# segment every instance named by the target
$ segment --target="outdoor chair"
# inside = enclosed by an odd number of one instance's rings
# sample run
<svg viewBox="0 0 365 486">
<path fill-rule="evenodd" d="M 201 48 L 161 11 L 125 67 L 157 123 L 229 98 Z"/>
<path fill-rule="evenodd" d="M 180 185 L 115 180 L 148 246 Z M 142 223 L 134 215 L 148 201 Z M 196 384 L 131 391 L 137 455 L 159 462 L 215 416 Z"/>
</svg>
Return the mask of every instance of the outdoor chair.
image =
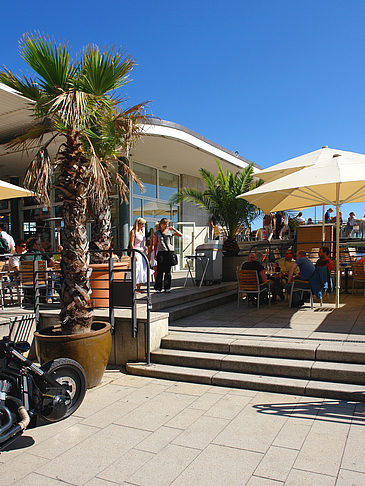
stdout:
<svg viewBox="0 0 365 486">
<path fill-rule="evenodd" d="M 363 284 L 364 290 L 364 297 L 365 295 L 365 268 L 363 263 L 356 262 L 352 262 L 352 272 L 353 276 L 352 291 L 352 295 L 354 292 L 355 282 L 359 282 Z"/>
<path fill-rule="evenodd" d="M 313 309 L 313 295 L 312 290 L 308 281 L 296 279 L 292 282 L 290 289 L 289 300 L 289 308 L 292 307 L 293 298 L 293 294 L 298 292 L 299 293 L 300 291 L 300 300 L 303 300 L 304 296 L 304 293 L 309 293 L 310 297 L 310 301 L 311 309 Z M 321 303 L 322 305 L 322 300 Z"/>
<path fill-rule="evenodd" d="M 34 303 L 35 297 L 35 277 L 37 277 L 37 284 L 38 290 L 43 289 L 45 290 L 47 295 L 48 288 L 47 261 L 30 261 L 21 261 L 19 274 L 20 278 L 21 300 L 21 308 L 24 304 L 24 300 L 29 299 L 30 303 Z M 38 269 L 36 272 L 36 267 Z"/>
<path fill-rule="evenodd" d="M 0 293 L 1 309 L 4 309 L 5 305 L 5 295 L 8 291 L 11 299 L 11 303 L 15 302 L 14 301 L 13 296 L 13 291 L 15 290 L 17 294 L 17 299 L 19 306 L 21 303 L 19 281 L 15 272 L 11 272 L 8 270 L 6 268 L 5 262 L 1 262 L 0 269 Z"/>
<path fill-rule="evenodd" d="M 257 297 L 257 309 L 259 309 L 261 295 L 267 295 L 268 303 L 270 307 L 270 282 L 260 283 L 259 278 L 258 272 L 255 270 L 244 270 L 237 268 L 238 294 L 238 300 L 237 304 L 239 308 L 241 294 L 246 294 L 247 304 L 249 304 L 249 296 L 251 295 Z"/>
</svg>

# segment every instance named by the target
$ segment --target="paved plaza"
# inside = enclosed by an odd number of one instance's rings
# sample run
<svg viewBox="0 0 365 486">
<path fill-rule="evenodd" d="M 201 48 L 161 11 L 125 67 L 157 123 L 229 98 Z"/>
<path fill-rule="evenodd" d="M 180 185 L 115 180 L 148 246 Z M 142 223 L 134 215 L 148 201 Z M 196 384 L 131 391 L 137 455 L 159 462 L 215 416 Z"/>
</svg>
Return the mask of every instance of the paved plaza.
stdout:
<svg viewBox="0 0 365 486">
<path fill-rule="evenodd" d="M 113 486 L 117 485 L 156 486 L 365 486 L 365 403 L 358 403 L 171 381 L 128 375 L 118 369 L 108 369 L 101 385 L 89 391 L 79 410 L 65 421 L 28 430 L 0 456 L 0 486 L 82 486 Z M 238 310 L 236 301 L 175 322 L 171 327 L 173 332 L 221 337 L 301 342 L 319 342 L 328 341 L 356 346 L 365 341 L 365 299 L 360 295 L 341 295 L 341 309 L 335 310 L 331 302 L 326 302 L 321 309 L 317 303 L 312 311 L 308 305 L 300 309 L 288 309 L 287 302 L 257 310 L 242 305 Z"/>
<path fill-rule="evenodd" d="M 0 486 L 39 486 L 85 485 L 93 486 L 137 485 L 142 486 L 305 486 L 365 486 L 365 402 L 360 404 L 321 399 L 168 381 L 127 375 L 119 371 L 107 370 L 102 385 L 89 391 L 82 405 L 74 415 L 65 421 L 28 430 L 0 456 Z"/>
</svg>

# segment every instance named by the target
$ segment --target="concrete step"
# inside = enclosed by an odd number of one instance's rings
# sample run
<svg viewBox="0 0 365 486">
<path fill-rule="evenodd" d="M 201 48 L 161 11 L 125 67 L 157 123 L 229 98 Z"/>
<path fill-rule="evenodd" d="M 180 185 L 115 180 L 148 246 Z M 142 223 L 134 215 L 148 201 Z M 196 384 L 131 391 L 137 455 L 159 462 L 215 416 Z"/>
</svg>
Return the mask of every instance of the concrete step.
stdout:
<svg viewBox="0 0 365 486">
<path fill-rule="evenodd" d="M 229 337 L 220 337 L 209 334 L 200 333 L 195 335 L 191 333 L 176 331 L 178 332 L 172 332 L 161 340 L 161 348 L 168 349 L 175 349 L 195 351 L 234 354 L 250 356 L 258 356 L 278 358 L 292 358 L 298 360 L 314 360 L 360 364 L 365 364 L 365 344 L 361 343 L 333 343 L 329 342 L 319 343 L 294 343 L 272 340 L 263 340 L 259 341 L 249 339 Z"/>
<path fill-rule="evenodd" d="M 164 293 L 162 294 L 152 294 L 152 310 L 155 311 L 166 309 L 190 302 L 208 298 L 209 297 L 230 291 L 235 291 L 237 296 L 237 282 L 224 282 L 218 285 L 197 287 L 192 287 L 175 289 L 169 294 Z"/>
<path fill-rule="evenodd" d="M 181 318 L 201 312 L 207 309 L 227 303 L 235 299 L 237 295 L 237 290 L 231 290 L 223 292 L 217 293 L 211 296 L 203 298 L 198 298 L 200 300 L 190 301 L 186 296 L 184 300 L 185 303 L 164 308 L 163 311 L 169 313 L 169 321 L 171 322 Z"/>
<path fill-rule="evenodd" d="M 327 362 L 311 360 L 255 356 L 239 355 L 220 353 L 206 352 L 172 349 L 160 349 L 151 353 L 151 361 L 155 363 L 203 369 L 217 370 L 233 372 L 247 373 L 257 375 L 298 378 L 365 385 L 365 364 L 360 364 Z"/>
<path fill-rule="evenodd" d="M 362 385 L 311 380 L 305 379 L 260 375 L 223 371 L 158 364 L 133 363 L 126 366 L 127 371 L 132 374 L 179 381 L 183 381 L 236 388 L 241 388 L 290 394 L 355 401 L 365 401 L 365 391 Z"/>
</svg>

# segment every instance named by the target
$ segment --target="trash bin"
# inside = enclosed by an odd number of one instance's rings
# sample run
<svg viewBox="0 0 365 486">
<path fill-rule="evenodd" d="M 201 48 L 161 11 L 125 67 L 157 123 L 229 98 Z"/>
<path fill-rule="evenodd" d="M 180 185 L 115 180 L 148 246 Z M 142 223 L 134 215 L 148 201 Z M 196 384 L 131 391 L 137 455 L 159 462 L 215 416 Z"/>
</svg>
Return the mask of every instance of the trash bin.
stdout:
<svg viewBox="0 0 365 486">
<path fill-rule="evenodd" d="M 200 259 L 196 258 L 195 265 L 195 276 L 197 284 L 201 281 L 205 267 L 206 262 L 206 258 L 209 258 L 208 264 L 206 270 L 204 277 L 203 284 L 210 284 L 217 283 L 222 281 L 222 248 L 223 246 L 221 242 L 217 240 L 212 240 L 207 243 L 197 246 L 195 252 L 196 257 L 204 257 Z"/>
</svg>

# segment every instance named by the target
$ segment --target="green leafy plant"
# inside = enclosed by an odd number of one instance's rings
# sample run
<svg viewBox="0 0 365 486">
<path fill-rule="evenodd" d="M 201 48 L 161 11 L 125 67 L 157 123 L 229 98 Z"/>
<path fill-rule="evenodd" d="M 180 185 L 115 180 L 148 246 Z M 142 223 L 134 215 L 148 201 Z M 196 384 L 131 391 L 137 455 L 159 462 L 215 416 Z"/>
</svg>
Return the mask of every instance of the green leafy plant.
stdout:
<svg viewBox="0 0 365 486">
<path fill-rule="evenodd" d="M 33 72 L 31 76 L 18 77 L 5 68 L 0 71 L 0 81 L 31 101 L 28 106 L 35 119 L 34 126 L 11 142 L 11 146 L 20 146 L 24 149 L 40 147 L 25 176 L 24 184 L 36 193 L 38 200 L 48 206 L 52 183 L 59 192 L 63 201 L 63 218 L 64 222 L 63 237 L 61 305 L 60 317 L 63 333 L 87 332 L 91 327 L 92 321 L 88 243 L 86 227 L 88 204 L 106 199 L 109 181 L 105 165 L 94 149 L 92 158 L 85 148 L 85 140 L 89 132 L 113 115 L 119 102 L 116 90 L 129 83 L 129 75 L 136 61 L 119 50 L 102 51 L 96 46 L 87 47 L 77 59 L 72 60 L 69 46 L 53 41 L 38 32 L 24 37 L 20 43 L 20 55 Z M 49 145 L 59 137 L 62 143 L 53 161 L 49 153 Z"/>
<path fill-rule="evenodd" d="M 236 239 L 238 233 L 241 225 L 249 227 L 259 214 L 259 209 L 254 205 L 243 199 L 237 199 L 237 196 L 254 188 L 262 183 L 254 180 L 253 166 L 251 164 L 234 174 L 228 170 L 225 173 L 217 160 L 218 172 L 216 176 L 206 169 L 201 168 L 199 172 L 206 185 L 206 189 L 202 192 L 192 188 L 185 188 L 178 193 L 173 198 L 173 202 L 179 203 L 185 201 L 190 202 L 207 211 L 215 218 L 223 230 L 225 237 L 223 250 L 226 255 L 231 255 L 238 254 L 239 248 Z"/>
</svg>

